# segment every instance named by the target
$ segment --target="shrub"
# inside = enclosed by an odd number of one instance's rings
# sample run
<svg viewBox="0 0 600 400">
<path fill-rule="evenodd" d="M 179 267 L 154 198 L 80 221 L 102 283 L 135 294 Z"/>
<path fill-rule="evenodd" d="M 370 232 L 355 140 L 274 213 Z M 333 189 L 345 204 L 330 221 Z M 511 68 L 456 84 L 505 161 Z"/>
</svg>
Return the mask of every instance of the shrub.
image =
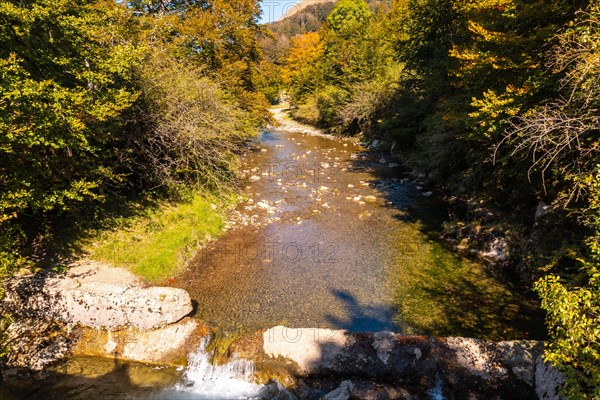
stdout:
<svg viewBox="0 0 600 400">
<path fill-rule="evenodd" d="M 199 70 L 193 66 L 175 60 L 163 52 L 156 51 L 139 71 L 139 83 L 142 94 L 137 109 L 137 129 L 131 137 L 135 151 L 133 169 L 152 185 L 174 189 L 191 186 L 220 190 L 234 182 L 237 163 L 237 155 L 246 141 L 254 134 L 254 127 L 247 113 L 243 112 L 233 99 L 226 95 L 218 85 L 206 78 L 202 78 Z"/>
<path fill-rule="evenodd" d="M 343 125 L 338 113 L 343 104 L 347 102 L 350 94 L 337 86 L 329 85 L 316 93 L 316 103 L 319 114 L 319 124 L 329 128 L 334 133 L 341 133 L 343 130 Z"/>
<path fill-rule="evenodd" d="M 352 86 L 350 100 L 340 108 L 338 113 L 344 127 L 349 127 L 356 122 L 361 131 L 367 131 L 371 126 L 379 112 L 392 102 L 398 88 L 402 71 L 402 66 L 398 65 L 391 65 L 384 75 L 371 80 L 357 83 Z"/>
<path fill-rule="evenodd" d="M 544 359 L 557 367 L 567 378 L 564 393 L 568 398 L 579 399 L 596 399 L 600 397 L 600 244 L 596 242 L 592 245 L 593 257 L 591 261 L 581 261 L 581 266 L 579 279 L 569 283 L 557 275 L 552 274 L 538 281 L 535 288 L 542 300 L 542 308 L 547 311 L 547 325 L 552 339 L 546 348 Z"/>
<path fill-rule="evenodd" d="M 299 120 L 308 124 L 317 125 L 320 119 L 320 115 L 319 110 L 317 106 L 317 101 L 316 96 L 312 95 L 305 99 L 305 101 L 299 105 L 297 107 L 293 112 L 294 117 Z"/>
</svg>

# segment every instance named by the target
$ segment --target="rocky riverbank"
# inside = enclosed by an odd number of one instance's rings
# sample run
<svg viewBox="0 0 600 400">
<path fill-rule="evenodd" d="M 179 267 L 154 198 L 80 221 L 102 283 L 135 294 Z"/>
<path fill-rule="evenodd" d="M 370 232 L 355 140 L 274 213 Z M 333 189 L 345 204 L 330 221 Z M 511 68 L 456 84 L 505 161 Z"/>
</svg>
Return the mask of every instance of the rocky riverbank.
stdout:
<svg viewBox="0 0 600 400">
<path fill-rule="evenodd" d="M 436 338 L 420 336 L 405 336 L 389 332 L 365 333 L 353 333 L 340 330 L 316 329 L 295 329 L 279 326 L 262 332 L 262 351 L 271 359 L 282 359 L 293 362 L 296 377 L 300 378 L 292 393 L 299 398 L 348 399 L 385 399 L 389 398 L 410 399 L 430 398 L 437 399 L 533 399 L 558 399 L 557 389 L 562 381 L 559 375 L 542 361 L 543 343 L 538 341 L 520 341 L 492 342 L 468 338 Z"/>
<path fill-rule="evenodd" d="M 420 336 L 404 336 L 390 332 L 362 333 L 323 329 L 295 329 L 280 326 L 241 337 L 232 343 L 228 352 L 256 363 L 255 380 L 266 384 L 257 396 L 264 399 L 276 398 L 299 399 L 409 399 L 432 398 L 523 399 L 557 399 L 557 389 L 561 382 L 560 376 L 542 362 L 543 343 L 538 341 L 491 342 L 466 338 L 450 338 L 442 339 Z M 187 318 L 193 306 L 188 294 L 181 289 L 146 286 L 127 271 L 103 265 L 87 263 L 76 266 L 64 274 L 46 272 L 20 277 L 10 283 L 1 307 L 16 316 L 16 322 L 8 329 L 7 337 L 12 350 L 1 370 L 4 379 L 24 378 L 23 371 L 29 371 L 29 379 L 64 357 L 71 356 L 93 356 L 163 365 L 185 365 L 187 356 L 195 350 L 207 332 L 198 320 Z"/>
<path fill-rule="evenodd" d="M 290 116 L 289 109 L 285 104 L 281 106 L 271 108 L 270 111 L 275 121 L 275 125 L 268 128 L 270 129 L 279 130 L 294 133 L 325 137 L 332 140 L 341 140 L 349 142 L 358 143 L 361 141 L 356 137 L 349 137 L 335 136 L 326 133 L 322 130 L 316 127 L 295 120 Z"/>
<path fill-rule="evenodd" d="M 270 111 L 276 123 L 276 125 L 269 128 L 283 130 L 288 132 L 322 136 L 326 134 L 319 129 L 312 126 L 301 123 L 292 119 L 289 115 L 289 109 L 286 107 L 272 107 Z"/>
<path fill-rule="evenodd" d="M 88 355 L 120 358 L 126 360 L 165 364 L 180 364 L 185 362 L 188 352 L 192 350 L 203 331 L 200 322 L 185 317 L 194 309 L 188 292 L 177 288 L 147 286 L 128 271 L 96 263 L 86 262 L 72 267 L 67 273 L 44 271 L 33 275 L 21 276 L 8 283 L 2 305 L 3 313 L 9 313 L 16 319 L 6 332 L 7 345 L 11 349 L 6 364 L 8 368 L 24 368 L 34 371 L 43 370 L 46 366 L 67 355 Z"/>
</svg>

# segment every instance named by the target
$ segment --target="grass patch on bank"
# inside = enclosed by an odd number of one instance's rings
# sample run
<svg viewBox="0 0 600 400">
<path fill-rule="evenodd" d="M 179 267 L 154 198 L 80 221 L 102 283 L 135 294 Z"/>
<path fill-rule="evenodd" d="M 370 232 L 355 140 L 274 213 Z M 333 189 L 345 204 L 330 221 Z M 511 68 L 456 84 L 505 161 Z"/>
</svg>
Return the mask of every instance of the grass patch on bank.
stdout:
<svg viewBox="0 0 600 400">
<path fill-rule="evenodd" d="M 177 274 L 204 243 L 223 232 L 226 225 L 225 210 L 234 203 L 236 198 L 233 194 L 217 197 L 203 193 L 195 193 L 189 200 L 177 203 L 163 202 L 133 217 L 124 220 L 114 229 L 101 232 L 87 244 L 85 249 L 92 259 L 127 269 L 150 282 L 158 282 Z"/>
</svg>

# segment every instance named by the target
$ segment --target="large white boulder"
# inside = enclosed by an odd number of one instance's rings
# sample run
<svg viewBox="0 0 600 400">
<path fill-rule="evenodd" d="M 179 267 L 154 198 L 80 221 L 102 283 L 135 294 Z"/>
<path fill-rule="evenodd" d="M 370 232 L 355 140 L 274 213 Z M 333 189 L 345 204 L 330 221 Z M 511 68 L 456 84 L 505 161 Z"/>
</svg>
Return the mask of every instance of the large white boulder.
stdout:
<svg viewBox="0 0 600 400">
<path fill-rule="evenodd" d="M 167 287 L 144 287 L 132 274 L 125 270 L 97 264 L 88 263 L 71 269 L 65 274 L 41 273 L 28 277 L 22 277 L 10 283 L 3 304 L 4 308 L 21 317 L 40 318 L 46 320 L 55 320 L 71 325 L 81 325 L 96 328 L 102 327 L 112 329 L 128 326 L 144 329 L 158 328 L 179 321 L 191 312 L 193 308 L 190 296 L 185 290 Z"/>
<path fill-rule="evenodd" d="M 182 365 L 186 363 L 188 353 L 195 350 L 201 337 L 204 333 L 202 327 L 198 321 L 190 318 L 186 318 L 179 322 L 155 329 L 145 330 L 130 327 L 115 331 L 104 329 L 80 328 L 77 332 L 78 340 L 70 352 L 74 355 L 107 357 L 140 362 L 168 365 Z"/>
<path fill-rule="evenodd" d="M 282 326 L 276 326 L 263 332 L 263 344 L 265 353 L 272 357 L 283 357 L 293 361 L 298 365 L 300 373 L 307 374 L 324 367 L 329 367 L 329 365 L 343 350 L 349 343 L 350 337 L 346 335 L 346 331 L 315 328 L 290 328 Z"/>
</svg>

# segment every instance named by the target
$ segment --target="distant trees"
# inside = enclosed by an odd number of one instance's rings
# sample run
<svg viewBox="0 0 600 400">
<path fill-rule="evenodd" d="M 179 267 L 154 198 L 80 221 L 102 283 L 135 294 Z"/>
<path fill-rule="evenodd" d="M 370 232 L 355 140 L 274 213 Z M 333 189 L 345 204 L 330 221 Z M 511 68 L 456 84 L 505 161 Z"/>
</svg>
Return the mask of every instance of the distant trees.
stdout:
<svg viewBox="0 0 600 400">
<path fill-rule="evenodd" d="M 367 4 L 364 0 L 340 0 L 327 18 L 327 26 L 330 31 L 341 38 L 348 39 L 364 31 L 372 14 Z"/>
<path fill-rule="evenodd" d="M 318 88 L 322 86 L 323 66 L 323 58 L 325 50 L 325 46 L 318 32 L 312 32 L 297 36 L 292 39 L 288 55 L 286 59 L 287 64 L 283 72 L 283 77 L 288 86 L 291 95 L 297 99 L 302 99 L 313 92 Z"/>
<path fill-rule="evenodd" d="M 390 27 L 390 18 L 383 12 L 375 17 L 364 0 L 345 0 L 337 3 L 323 27 L 316 33 L 309 33 L 293 38 L 283 72 L 297 117 L 341 133 L 355 132 L 371 125 L 374 117 L 390 97 L 397 82 L 401 68 L 393 59 L 392 41 L 394 36 Z"/>
<path fill-rule="evenodd" d="M 334 7 L 334 1 L 324 3 L 310 4 L 306 7 L 290 16 L 281 20 L 266 25 L 264 30 L 259 36 L 259 42 L 265 58 L 269 62 L 279 66 L 283 64 L 289 48 L 291 39 L 296 36 L 311 32 L 315 32 L 319 30 Z"/>
<path fill-rule="evenodd" d="M 283 66 L 283 76 L 294 77 L 288 84 L 296 114 L 334 132 L 352 134 L 361 132 L 376 135 L 420 149 L 423 155 L 417 166 L 431 175 L 446 178 L 449 185 L 461 190 L 485 190 L 502 193 L 507 202 L 517 202 L 529 208 L 538 196 L 544 196 L 544 186 L 550 182 L 541 175 L 529 174 L 530 166 L 525 163 L 514 163 L 514 153 L 503 146 L 494 154 L 493 150 L 517 119 L 526 115 L 541 102 L 556 97 L 559 74 L 549 73 L 545 62 L 557 35 L 587 2 L 524 1 L 394 0 L 390 9 L 382 9 L 373 15 L 365 1 L 345 0 L 337 3 L 318 34 L 324 50 L 321 56 L 311 61 L 323 72 L 317 79 L 313 71 L 304 71 L 293 62 Z M 297 57 L 298 45 L 304 39 L 295 39 L 290 48 L 290 58 Z M 545 184 L 534 186 L 534 191 L 522 191 L 530 179 Z"/>
</svg>

